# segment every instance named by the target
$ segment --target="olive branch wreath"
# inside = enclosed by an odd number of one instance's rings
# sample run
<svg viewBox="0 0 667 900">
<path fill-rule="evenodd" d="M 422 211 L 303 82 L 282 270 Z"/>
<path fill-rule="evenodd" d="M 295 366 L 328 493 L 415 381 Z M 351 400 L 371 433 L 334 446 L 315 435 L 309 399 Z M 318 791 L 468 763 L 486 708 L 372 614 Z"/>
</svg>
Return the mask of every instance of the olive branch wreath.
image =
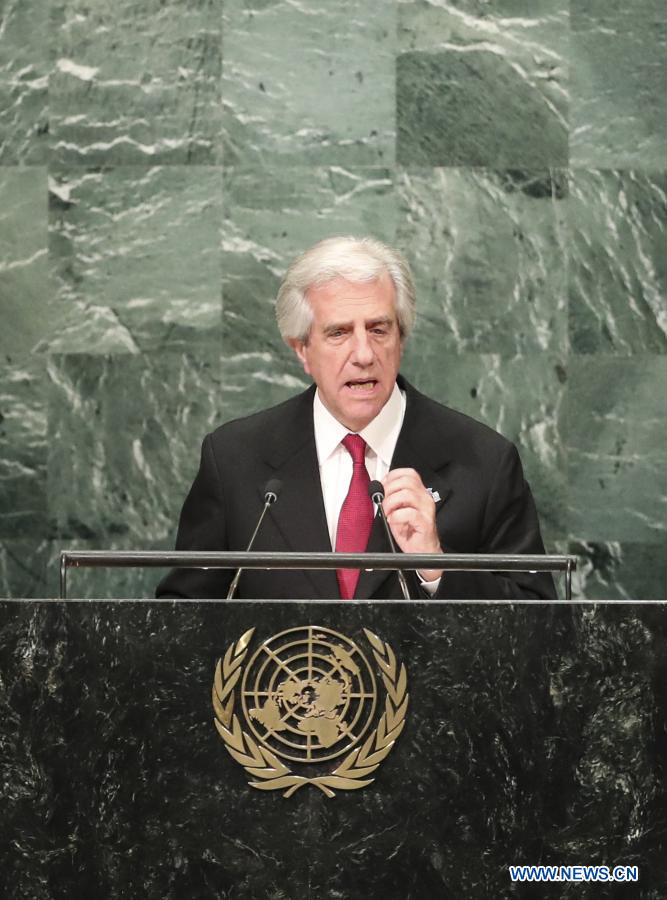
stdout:
<svg viewBox="0 0 667 900">
<path fill-rule="evenodd" d="M 310 778 L 296 775 L 269 749 L 260 745 L 241 727 L 238 717 L 234 712 L 235 698 L 235 687 L 242 673 L 242 667 L 255 627 L 244 633 L 238 641 L 229 646 L 224 656 L 217 662 L 212 692 L 212 701 L 215 714 L 214 723 L 229 753 L 254 780 L 248 783 L 256 789 L 268 791 L 285 789 L 283 796 L 287 798 L 304 785 L 314 785 L 331 798 L 335 796 L 334 788 L 341 790 L 357 790 L 371 784 L 375 778 L 367 778 L 388 755 L 404 726 L 409 700 L 406 671 L 403 662 L 399 666 L 392 648 L 369 630 L 364 629 L 364 633 L 370 644 L 386 690 L 385 708 L 376 727 L 361 747 L 354 748 L 330 774 Z"/>
</svg>

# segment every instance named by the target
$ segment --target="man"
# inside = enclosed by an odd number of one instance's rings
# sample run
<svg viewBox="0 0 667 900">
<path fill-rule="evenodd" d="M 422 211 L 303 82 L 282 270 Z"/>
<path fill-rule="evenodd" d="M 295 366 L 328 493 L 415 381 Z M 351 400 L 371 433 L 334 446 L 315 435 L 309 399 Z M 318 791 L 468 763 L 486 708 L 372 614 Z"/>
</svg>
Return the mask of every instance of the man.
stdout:
<svg viewBox="0 0 667 900">
<path fill-rule="evenodd" d="M 515 447 L 493 430 L 420 394 L 398 374 L 402 351 L 415 319 L 415 291 L 408 264 L 398 252 L 373 239 L 331 238 L 315 245 L 290 265 L 278 295 L 276 313 L 281 336 L 291 346 L 314 385 L 304 393 L 274 408 L 225 424 L 204 439 L 200 468 L 182 510 L 177 539 L 177 550 L 245 550 L 262 507 L 265 486 L 272 477 L 281 481 L 280 497 L 270 509 L 255 544 L 255 550 L 381 552 L 389 550 L 381 522 L 368 495 L 368 480 L 381 480 L 385 491 L 383 506 L 396 544 L 405 553 L 544 553 L 536 511 Z M 245 570 L 237 594 L 246 598 L 401 598 L 396 572 L 340 570 L 273 571 Z M 555 595 L 551 576 L 525 573 L 466 573 L 428 570 L 406 574 L 411 596 L 445 598 L 551 598 Z M 233 573 L 222 570 L 174 570 L 159 584 L 157 596 L 225 597 Z"/>
</svg>

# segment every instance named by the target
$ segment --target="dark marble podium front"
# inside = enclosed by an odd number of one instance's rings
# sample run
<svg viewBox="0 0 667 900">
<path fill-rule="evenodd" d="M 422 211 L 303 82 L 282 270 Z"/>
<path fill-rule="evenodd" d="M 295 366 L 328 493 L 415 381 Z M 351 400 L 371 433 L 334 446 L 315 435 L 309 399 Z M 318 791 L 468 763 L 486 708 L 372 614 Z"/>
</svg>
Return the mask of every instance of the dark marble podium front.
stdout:
<svg viewBox="0 0 667 900">
<path fill-rule="evenodd" d="M 190 898 L 493 898 L 541 896 L 664 898 L 667 887 L 667 730 L 667 604 L 246 602 L 70 601 L 1 601 L 0 682 L 1 896 L 9 898 L 111 897 Z M 366 627 L 390 643 L 409 671 L 410 712 L 404 731 L 369 787 L 330 798 L 308 785 L 289 798 L 249 788 L 244 770 L 230 757 L 213 724 L 211 693 L 215 664 L 229 644 L 254 625 L 258 641 L 284 629 L 309 624 L 333 628 L 361 641 Z M 519 863 L 639 865 L 637 884 L 511 885 L 507 866 Z"/>
</svg>

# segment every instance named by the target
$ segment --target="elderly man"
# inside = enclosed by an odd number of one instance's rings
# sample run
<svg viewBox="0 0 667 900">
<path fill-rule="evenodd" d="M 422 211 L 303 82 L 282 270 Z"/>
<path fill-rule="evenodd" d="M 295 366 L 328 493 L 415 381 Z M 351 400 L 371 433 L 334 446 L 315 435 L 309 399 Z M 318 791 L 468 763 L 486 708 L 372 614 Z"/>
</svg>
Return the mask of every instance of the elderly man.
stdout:
<svg viewBox="0 0 667 900">
<path fill-rule="evenodd" d="M 420 394 L 398 374 L 402 351 L 415 319 L 415 291 L 407 261 L 395 250 L 375 240 L 344 237 L 323 240 L 291 263 L 277 297 L 276 312 L 279 330 L 315 383 L 307 391 L 271 409 L 225 424 L 204 439 L 200 468 L 182 509 L 177 540 L 177 550 L 240 550 L 246 547 L 261 510 L 265 485 L 272 477 L 281 481 L 280 497 L 264 520 L 254 550 L 380 552 L 388 550 L 386 535 L 367 491 L 370 479 L 382 481 L 385 493 L 383 505 L 396 545 L 405 553 L 544 553 L 536 511 L 515 447 L 491 429 Z M 247 598 L 398 598 L 402 596 L 395 571 L 274 571 L 246 570 L 241 577 L 238 594 Z M 445 598 L 550 598 L 555 595 L 551 577 L 526 573 L 463 573 L 426 570 L 406 575 L 411 596 Z M 220 570 L 174 570 L 159 584 L 157 596 L 225 597 L 233 573 Z"/>
</svg>

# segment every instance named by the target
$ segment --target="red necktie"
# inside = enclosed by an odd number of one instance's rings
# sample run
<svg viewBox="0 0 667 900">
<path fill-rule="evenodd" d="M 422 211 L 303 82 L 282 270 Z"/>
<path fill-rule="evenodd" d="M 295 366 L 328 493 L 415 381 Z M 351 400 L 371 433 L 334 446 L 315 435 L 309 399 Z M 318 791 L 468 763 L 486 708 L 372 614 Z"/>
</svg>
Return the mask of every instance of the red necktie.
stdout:
<svg viewBox="0 0 667 900">
<path fill-rule="evenodd" d="M 365 464 L 366 442 L 357 434 L 348 434 L 341 442 L 352 457 L 353 471 L 348 493 L 342 506 L 338 522 L 336 541 L 336 552 L 349 553 L 358 553 L 366 550 L 373 522 L 373 505 L 368 492 L 370 480 Z M 345 569 L 338 569 L 337 576 L 341 598 L 350 599 L 354 597 L 361 570 Z"/>
</svg>

